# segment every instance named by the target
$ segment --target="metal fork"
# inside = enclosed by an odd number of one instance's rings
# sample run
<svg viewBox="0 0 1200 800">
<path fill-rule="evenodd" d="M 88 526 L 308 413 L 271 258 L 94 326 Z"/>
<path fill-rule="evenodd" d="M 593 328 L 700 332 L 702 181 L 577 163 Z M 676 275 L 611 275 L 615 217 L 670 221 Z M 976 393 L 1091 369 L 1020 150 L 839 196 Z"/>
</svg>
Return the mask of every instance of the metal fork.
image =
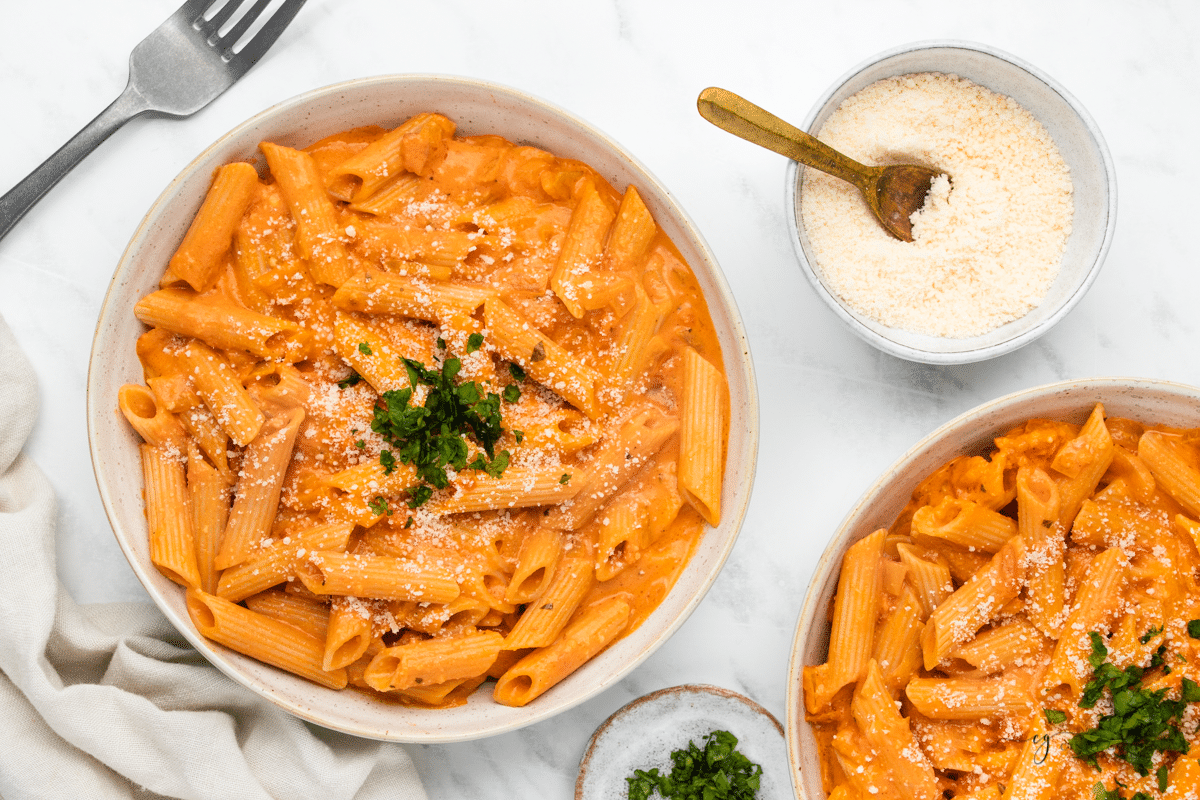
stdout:
<svg viewBox="0 0 1200 800">
<path fill-rule="evenodd" d="M 62 147 L 0 199 L 0 239 L 50 189 L 78 163 L 130 119 L 149 112 L 175 118 L 189 117 L 225 91 L 255 64 L 289 24 L 307 0 L 285 0 L 274 8 L 260 29 L 235 53 L 233 48 L 275 0 L 255 0 L 222 36 L 221 30 L 246 3 L 237 0 L 189 0 L 134 48 L 130 56 L 128 85 L 119 97 Z M 204 18 L 215 6 L 221 6 L 209 19 Z"/>
</svg>

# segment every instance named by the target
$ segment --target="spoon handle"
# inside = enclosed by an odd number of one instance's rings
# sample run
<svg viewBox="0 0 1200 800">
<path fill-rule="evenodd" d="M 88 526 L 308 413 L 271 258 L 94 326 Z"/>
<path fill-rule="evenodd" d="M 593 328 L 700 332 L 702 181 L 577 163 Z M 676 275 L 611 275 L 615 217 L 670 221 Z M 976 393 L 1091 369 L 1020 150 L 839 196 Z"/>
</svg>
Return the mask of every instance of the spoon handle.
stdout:
<svg viewBox="0 0 1200 800">
<path fill-rule="evenodd" d="M 710 87 L 701 92 L 697 101 L 699 113 L 707 120 L 718 127 L 743 139 L 851 183 L 866 191 L 874 177 L 872 169 L 840 153 L 817 139 L 749 101 L 725 89 Z"/>
</svg>

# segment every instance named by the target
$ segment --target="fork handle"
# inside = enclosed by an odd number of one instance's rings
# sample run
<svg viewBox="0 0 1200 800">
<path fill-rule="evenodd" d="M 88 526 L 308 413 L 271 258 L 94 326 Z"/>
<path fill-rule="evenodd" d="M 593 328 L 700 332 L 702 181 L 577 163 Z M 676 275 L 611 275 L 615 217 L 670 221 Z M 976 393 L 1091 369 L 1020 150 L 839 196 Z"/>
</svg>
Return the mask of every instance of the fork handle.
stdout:
<svg viewBox="0 0 1200 800">
<path fill-rule="evenodd" d="M 86 156 L 129 120 L 150 109 L 148 104 L 130 82 L 118 98 L 24 179 L 0 198 L 0 239 L 54 186 Z"/>
</svg>

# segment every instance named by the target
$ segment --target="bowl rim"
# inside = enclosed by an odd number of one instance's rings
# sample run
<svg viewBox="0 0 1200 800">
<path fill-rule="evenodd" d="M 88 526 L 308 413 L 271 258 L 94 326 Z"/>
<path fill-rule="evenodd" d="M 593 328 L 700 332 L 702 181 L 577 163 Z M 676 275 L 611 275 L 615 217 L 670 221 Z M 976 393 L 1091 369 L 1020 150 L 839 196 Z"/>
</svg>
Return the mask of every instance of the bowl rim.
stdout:
<svg viewBox="0 0 1200 800">
<path fill-rule="evenodd" d="M 817 270 L 804 253 L 798 221 L 797 188 L 803 177 L 803 167 L 797 162 L 789 160 L 785 170 L 785 219 L 794 253 L 805 277 L 818 295 L 843 323 L 860 338 L 883 352 L 906 360 L 937 365 L 957 365 L 988 360 L 1014 351 L 1041 337 L 1072 311 L 1095 281 L 1111 247 L 1117 219 L 1117 180 L 1114 161 L 1100 128 L 1087 110 L 1062 84 L 1034 65 L 1001 49 L 974 41 L 951 39 L 934 39 L 912 42 L 884 50 L 860 62 L 840 76 L 817 100 L 799 127 L 809 132 L 816 119 L 842 87 L 865 70 L 883 61 L 909 53 L 927 50 L 970 50 L 1007 62 L 1030 74 L 1060 96 L 1079 118 L 1092 140 L 1103 164 L 1107 189 L 1106 222 L 1102 240 L 1083 279 L 1053 313 L 1034 327 L 990 346 L 946 353 L 904 345 L 867 327 L 852 315 L 841 300 L 823 284 Z"/>
<path fill-rule="evenodd" d="M 1148 392 L 1157 392 L 1200 400 L 1200 387 L 1166 379 L 1114 376 L 1064 380 L 1015 391 L 982 403 L 952 418 L 921 438 L 879 474 L 853 504 L 829 537 L 811 574 L 795 624 L 788 665 L 784 715 L 788 758 L 794 794 L 800 800 L 824 800 L 824 794 L 819 798 L 808 797 L 802 782 L 800 728 L 807 725 L 803 711 L 803 683 L 804 651 L 815 615 L 826 595 L 820 590 L 831 570 L 840 569 L 843 542 L 848 544 L 853 533 L 852 526 L 865 508 L 873 505 L 882 489 L 905 467 L 943 439 L 968 426 L 973 420 L 1067 392 L 1090 393 L 1094 396 L 1122 393 L 1144 394 Z"/>
<path fill-rule="evenodd" d="M 122 553 L 155 606 L 208 663 L 261 698 L 299 718 L 322 727 L 369 739 L 433 744 L 468 741 L 507 733 L 545 720 L 584 703 L 628 676 L 679 630 L 707 595 L 737 542 L 752 496 L 759 448 L 760 412 L 755 370 L 745 324 L 720 263 L 693 219 L 659 178 L 622 145 L 594 125 L 554 103 L 514 87 L 471 77 L 436 73 L 397 73 L 354 78 L 319 87 L 279 101 L 230 128 L 190 160 L 162 190 L 136 227 L 118 261 L 100 307 L 89 356 L 86 398 L 86 417 L 89 453 L 102 506 Z M 306 107 L 351 90 L 358 92 L 397 85 L 417 87 L 452 86 L 534 107 L 559 118 L 598 141 L 625 162 L 643 185 L 651 187 L 661 196 L 704 263 L 705 276 L 714 291 L 705 291 L 706 301 L 724 309 L 729 325 L 728 336 L 735 349 L 723 353 L 727 375 L 738 369 L 745 388 L 744 406 L 733 408 L 745 433 L 745 458 L 736 482 L 730 481 L 730 503 L 722 509 L 722 527 L 728 524 L 729 535 L 715 554 L 699 587 L 683 604 L 676 615 L 639 653 L 615 672 L 600 678 L 574 698 L 528 712 L 531 706 L 513 707 L 515 718 L 462 734 L 383 729 L 367 724 L 342 724 L 328 719 L 302 700 L 285 696 L 240 670 L 195 629 L 187 617 L 177 614 L 154 584 L 155 567 L 141 562 L 122 533 L 114 500 L 116 480 L 109 478 L 98 439 L 101 419 L 116 412 L 115 398 L 99 397 L 92 387 L 105 367 L 98 344 L 107 321 L 128 309 L 117 307 L 121 280 L 138 272 L 133 258 L 152 234 L 153 224 L 175 199 L 183 182 L 231 140 L 285 113 L 302 113 Z M 706 524 L 705 535 L 718 530 Z"/>
</svg>

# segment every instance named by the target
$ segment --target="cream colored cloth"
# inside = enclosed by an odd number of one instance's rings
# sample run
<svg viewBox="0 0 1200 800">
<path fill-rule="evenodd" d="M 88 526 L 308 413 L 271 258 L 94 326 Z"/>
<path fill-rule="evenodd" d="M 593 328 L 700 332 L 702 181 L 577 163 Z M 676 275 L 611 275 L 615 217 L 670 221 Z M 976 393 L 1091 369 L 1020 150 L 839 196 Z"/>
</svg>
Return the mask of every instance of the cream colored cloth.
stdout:
<svg viewBox="0 0 1200 800">
<path fill-rule="evenodd" d="M 55 496 L 44 474 L 21 452 L 38 412 L 35 376 L 6 324 L 0 319 L 0 666 L 0 796 L 8 800 L 31 798 L 168 798 L 246 800 L 424 800 L 425 795 L 412 762 L 400 745 L 359 739 L 306 724 L 236 684 L 203 660 L 152 605 L 135 603 L 86 606 L 76 604 L 57 579 L 55 565 Z"/>
</svg>

